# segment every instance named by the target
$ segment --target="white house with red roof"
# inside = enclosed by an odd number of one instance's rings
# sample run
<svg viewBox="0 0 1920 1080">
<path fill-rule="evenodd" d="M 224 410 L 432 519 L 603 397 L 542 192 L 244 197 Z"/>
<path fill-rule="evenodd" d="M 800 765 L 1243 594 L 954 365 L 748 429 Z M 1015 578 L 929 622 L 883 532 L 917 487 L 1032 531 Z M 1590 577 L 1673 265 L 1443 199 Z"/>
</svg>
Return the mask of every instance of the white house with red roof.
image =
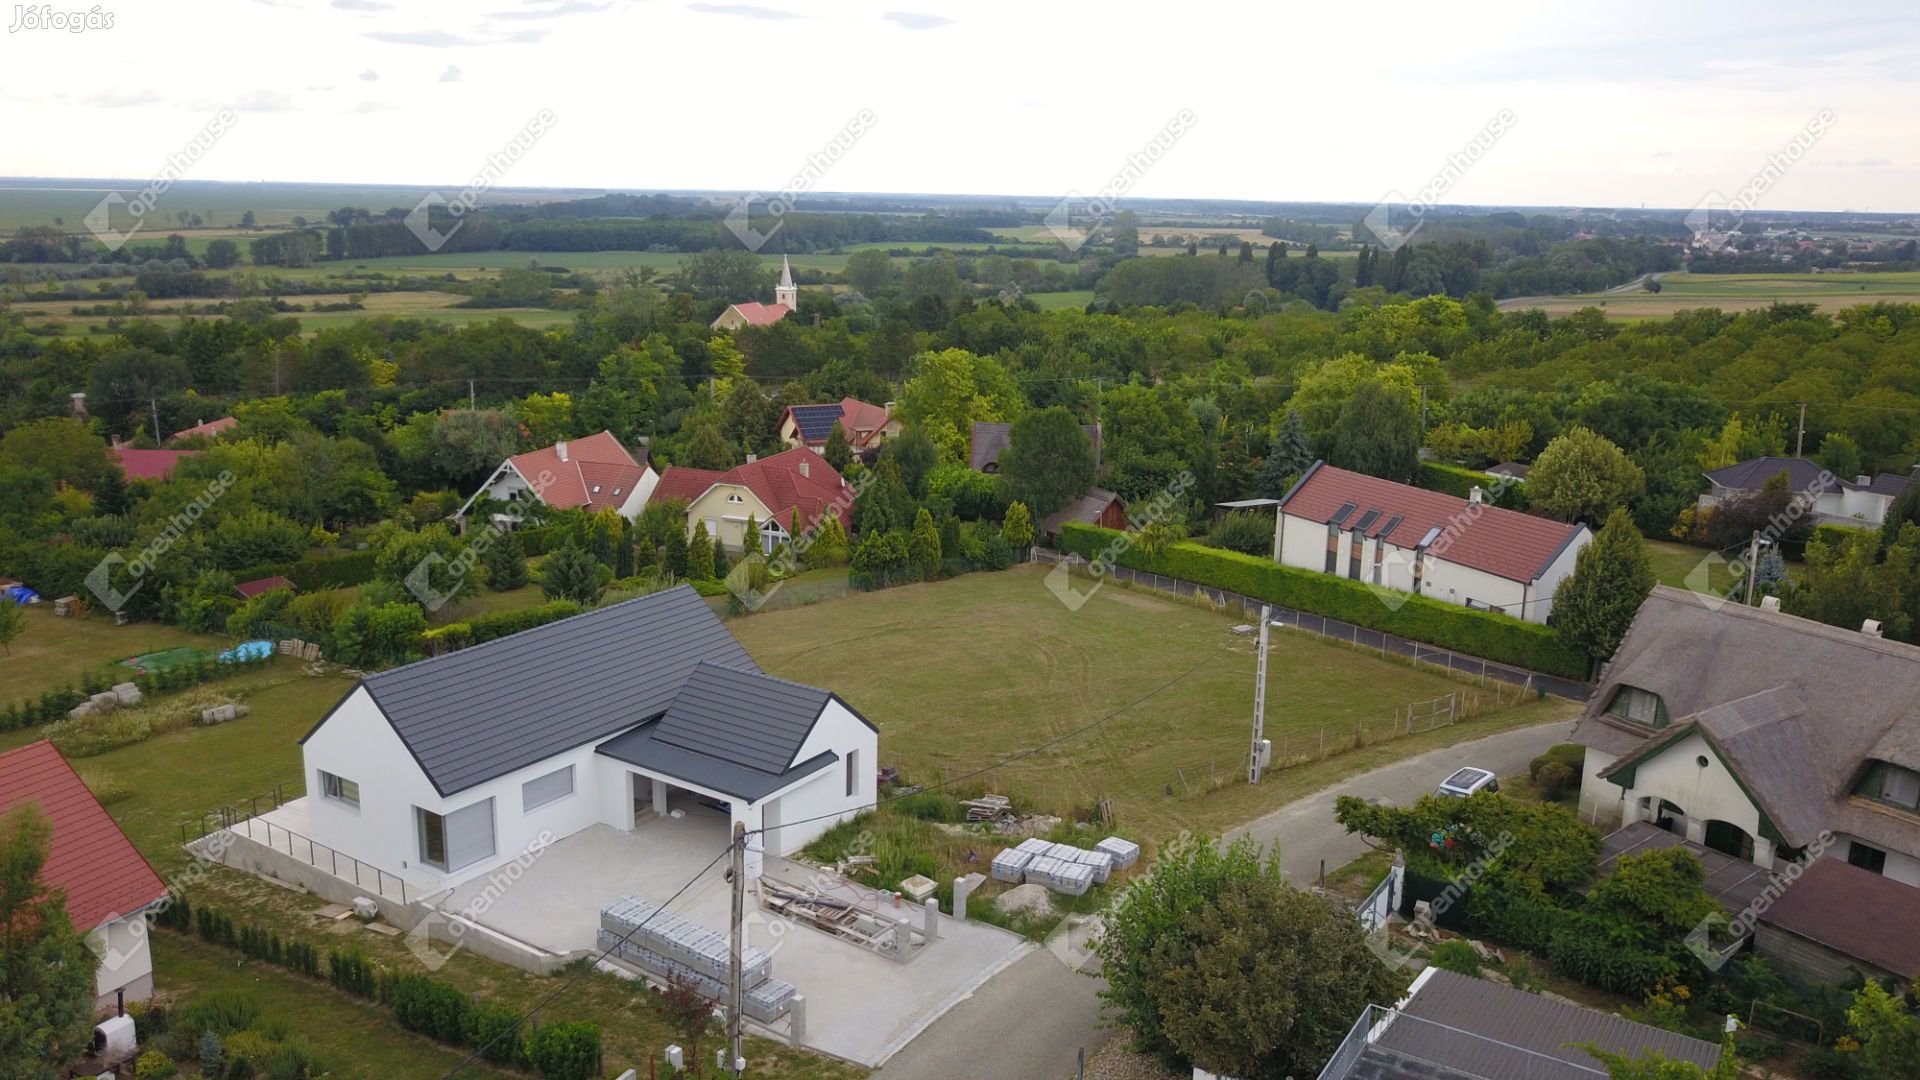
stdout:
<svg viewBox="0 0 1920 1080">
<path fill-rule="evenodd" d="M 556 509 L 581 508 L 593 513 L 611 507 L 630 520 L 638 517 L 661 478 L 648 464 L 636 459 L 609 430 L 585 438 L 563 442 L 508 458 L 458 512 L 462 518 L 482 495 L 504 503 L 535 501 Z M 495 519 L 505 524 L 515 519 L 512 514 L 497 513 Z"/>
<path fill-rule="evenodd" d="M 756 546 L 764 555 L 791 538 L 790 529 L 796 509 L 802 530 L 810 529 L 828 513 L 839 515 L 843 526 L 848 524 L 854 490 L 820 454 L 801 446 L 723 471 L 671 466 L 661 478 L 654 497 L 677 499 L 688 503 L 687 528 L 690 533 L 698 523 L 704 523 L 709 536 L 719 538 L 730 550 L 746 550 L 745 525 L 750 516 L 757 526 Z"/>
<path fill-rule="evenodd" d="M 96 1007 L 111 1005 L 122 991 L 130 1001 L 151 998 L 154 988 L 153 968 L 147 937 L 146 911 L 163 903 L 169 895 L 168 887 L 123 833 L 52 743 L 42 740 L 0 755 L 0 815 L 30 804 L 36 806 L 52 826 L 50 852 L 41 874 L 44 886 L 64 892 L 66 908 L 77 931 L 87 935 L 89 946 L 102 960 L 96 975 Z"/>
<path fill-rule="evenodd" d="M 875 405 L 846 396 L 838 403 L 797 405 L 787 406 L 779 426 L 779 437 L 785 446 L 804 447 L 823 453 L 834 424 L 840 425 L 850 448 L 855 454 L 864 455 L 879 448 L 883 442 L 898 435 L 901 429 L 900 421 L 892 415 L 892 404 Z"/>
<path fill-rule="evenodd" d="M 798 309 L 798 293 L 787 259 L 784 255 L 781 278 L 775 289 L 775 303 L 765 304 L 754 301 L 731 304 L 711 324 L 711 329 L 733 331 L 745 326 L 769 326 L 780 321 Z"/>
<path fill-rule="evenodd" d="M 1316 462 L 1281 500 L 1276 516 L 1274 558 L 1283 565 L 1343 576 L 1381 589 L 1384 596 L 1402 592 L 1545 623 L 1556 587 L 1573 570 L 1578 551 L 1592 540 L 1588 528 L 1492 506 L 1477 489 L 1469 498 L 1409 486 Z"/>
</svg>

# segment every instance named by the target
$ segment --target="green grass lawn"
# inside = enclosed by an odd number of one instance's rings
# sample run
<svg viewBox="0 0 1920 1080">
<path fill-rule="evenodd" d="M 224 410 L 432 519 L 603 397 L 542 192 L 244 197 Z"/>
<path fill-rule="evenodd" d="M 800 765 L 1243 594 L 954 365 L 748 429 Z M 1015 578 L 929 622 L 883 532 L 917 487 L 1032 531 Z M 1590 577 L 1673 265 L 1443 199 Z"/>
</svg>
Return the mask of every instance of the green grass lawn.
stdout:
<svg viewBox="0 0 1920 1080">
<path fill-rule="evenodd" d="M 1094 299 L 1094 292 L 1090 290 L 1069 290 L 1071 291 L 1032 293 L 1026 296 L 1043 310 L 1052 310 L 1068 308 L 1083 308 Z"/>
<path fill-rule="evenodd" d="M 1663 319 L 1683 309 L 1708 308 L 1735 311 L 1766 307 L 1776 303 L 1812 303 L 1828 313 L 1861 304 L 1880 302 L 1910 303 L 1920 301 L 1920 272 L 1864 273 L 1694 274 L 1679 272 L 1663 275 L 1660 292 L 1632 291 L 1547 297 L 1518 304 L 1502 301 L 1502 307 L 1519 306 L 1539 308 L 1556 317 L 1587 307 L 1600 307 L 1611 319 Z"/>
<path fill-rule="evenodd" d="M 195 646 L 217 652 L 233 646 L 231 641 L 220 636 L 195 634 L 153 622 L 138 622 L 116 627 L 110 613 L 97 611 L 84 617 L 60 617 L 53 613 L 52 597 L 43 602 L 26 608 L 27 627 L 0 659 L 0 707 L 72 683 L 78 685 L 83 672 L 90 669 L 106 674 L 113 663 L 135 655 L 181 646 Z"/>
<path fill-rule="evenodd" d="M 1734 557 L 1744 558 L 1744 553 L 1736 550 L 1716 559 L 1710 549 L 1670 541 L 1648 540 L 1647 545 L 1657 582 L 1677 588 L 1693 589 L 1702 583 L 1699 573 L 1703 563 L 1706 568 L 1705 583 L 1722 596 L 1735 585 L 1738 576 L 1731 561 Z M 1786 560 L 1786 568 L 1790 576 L 1797 574 L 1804 565 L 1800 560 Z"/>
<path fill-rule="evenodd" d="M 1122 822 L 1152 838 L 1187 829 L 1217 831 L 1263 812 L 1275 785 L 1251 789 L 1241 782 L 1251 718 L 1256 643 L 1227 631 L 1243 619 L 1116 588 L 1103 589 L 1076 613 L 1049 592 L 1037 567 L 1000 573 L 977 573 L 947 582 L 848 595 L 845 600 L 760 613 L 728 625 L 765 669 L 776 675 L 831 687 L 881 728 L 881 759 L 921 783 L 969 774 L 1017 751 L 1062 738 L 1060 744 L 991 772 L 989 788 L 1054 812 L 1112 798 Z M 1280 633 L 1270 654 L 1266 730 L 1276 747 L 1313 748 L 1324 730 L 1331 748 L 1351 746 L 1357 723 L 1381 730 L 1396 709 L 1464 688 L 1450 677 L 1302 634 Z M 1475 725 L 1551 718 L 1551 704 L 1491 711 Z M 1080 735 L 1072 733 L 1130 704 L 1114 718 Z"/>
</svg>

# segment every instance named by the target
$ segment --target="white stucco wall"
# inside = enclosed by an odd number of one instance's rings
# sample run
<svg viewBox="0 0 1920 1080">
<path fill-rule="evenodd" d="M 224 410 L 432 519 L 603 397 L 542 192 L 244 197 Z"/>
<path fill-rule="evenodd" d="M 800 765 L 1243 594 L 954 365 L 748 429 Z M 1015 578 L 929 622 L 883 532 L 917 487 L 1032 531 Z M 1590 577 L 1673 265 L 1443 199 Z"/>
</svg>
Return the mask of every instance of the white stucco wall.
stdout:
<svg viewBox="0 0 1920 1080">
<path fill-rule="evenodd" d="M 154 988 L 152 960 L 148 941 L 150 928 L 141 914 L 136 913 L 105 923 L 88 934 L 89 946 L 102 961 L 96 972 L 96 1005 L 107 1005 L 116 1002 L 119 991 L 124 990 L 127 1001 L 146 1000 L 152 996 Z"/>
<path fill-rule="evenodd" d="M 1627 791 L 1624 810 L 1628 821 L 1636 818 L 1642 798 L 1652 800 L 1648 805 L 1655 811 L 1662 799 L 1679 807 L 1685 818 L 1686 839 L 1703 844 L 1706 822 L 1716 819 L 1739 827 L 1754 839 L 1754 863 L 1772 865 L 1773 842 L 1760 834 L 1760 812 L 1747 797 L 1731 773 L 1696 732 L 1636 765 L 1633 786 Z M 1703 756 L 1708 764 L 1703 767 L 1697 762 Z M 1618 789 L 1610 781 L 1597 782 Z"/>
<path fill-rule="evenodd" d="M 1883 876 L 1910 885 L 1920 887 L 1920 859 L 1897 851 L 1889 850 L 1885 846 L 1863 841 L 1857 841 L 1868 846 L 1885 852 L 1885 862 L 1882 871 Z M 1836 845 L 1832 853 L 1836 858 L 1846 859 L 1855 838 L 1840 832 L 1836 837 L 1846 842 Z"/>
<path fill-rule="evenodd" d="M 1614 763 L 1618 757 L 1589 747 L 1585 751 L 1579 798 L 1579 815 L 1583 819 L 1595 822 L 1604 827 L 1610 822 L 1615 826 L 1624 823 L 1626 813 L 1622 805 L 1623 789 L 1609 781 L 1599 777 L 1598 773 Z"/>
<path fill-rule="evenodd" d="M 730 551 L 743 551 L 743 531 L 749 514 L 760 524 L 764 524 L 772 513 L 745 485 L 717 484 L 689 505 L 687 513 L 687 529 L 690 536 L 698 522 L 707 522 L 710 535 L 717 531 L 718 537 Z M 730 501 L 737 496 L 740 502 Z"/>
<path fill-rule="evenodd" d="M 838 761 L 793 788 L 765 801 L 777 804 L 770 811 L 781 828 L 767 836 L 766 850 L 783 855 L 794 853 L 841 820 L 875 804 L 877 793 L 877 734 L 837 700 L 829 701 L 809 737 L 794 758 L 795 763 L 805 761 L 826 750 L 841 755 Z M 855 752 L 854 793 L 848 796 L 846 755 Z"/>
<path fill-rule="evenodd" d="M 1444 602 L 1498 608 L 1513 616 L 1536 622 L 1545 622 L 1550 611 L 1552 590 L 1572 569 L 1577 553 L 1591 538 L 1585 530 L 1559 555 L 1538 584 L 1528 585 L 1449 561 L 1443 554 L 1429 550 L 1421 595 Z M 1326 524 L 1284 513 L 1277 515 L 1275 558 L 1285 566 L 1325 573 L 1328 532 Z M 1386 543 L 1380 556 L 1382 585 L 1402 591 L 1412 590 L 1414 550 Z M 1352 557 L 1352 532 L 1344 530 L 1338 536 L 1334 576 L 1349 577 Z M 1360 579 L 1371 583 L 1376 552 L 1384 543 L 1374 538 L 1362 541 Z"/>
</svg>

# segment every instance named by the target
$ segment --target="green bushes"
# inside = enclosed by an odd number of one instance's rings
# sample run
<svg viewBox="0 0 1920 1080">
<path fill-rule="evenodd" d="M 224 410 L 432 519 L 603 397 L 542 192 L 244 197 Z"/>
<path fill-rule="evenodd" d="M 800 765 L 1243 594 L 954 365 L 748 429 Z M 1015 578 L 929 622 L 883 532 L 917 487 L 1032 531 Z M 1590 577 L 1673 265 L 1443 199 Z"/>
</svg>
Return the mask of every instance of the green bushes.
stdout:
<svg viewBox="0 0 1920 1080">
<path fill-rule="evenodd" d="M 584 609 L 574 600 L 558 599 L 530 608 L 490 613 L 424 631 L 422 640 L 428 652 L 436 655 L 479 644 L 579 614 Z"/>
<path fill-rule="evenodd" d="M 587 1022 L 554 1022 L 541 1027 L 526 1040 L 526 1057 L 537 1072 L 547 1080 L 591 1080 L 598 1075 L 601 1037 L 598 1026 Z"/>
<path fill-rule="evenodd" d="M 1589 668 L 1587 659 L 1561 642 L 1552 628 L 1491 612 L 1476 610 L 1408 594 L 1398 608 L 1389 608 L 1372 589 L 1356 581 L 1281 565 L 1270 559 L 1206 547 L 1193 543 L 1176 543 L 1151 557 L 1132 547 L 1119 556 L 1120 564 L 1318 614 L 1479 657 L 1583 681 Z M 1063 527 L 1059 540 L 1060 549 L 1094 559 L 1124 534 L 1071 522 Z"/>
<path fill-rule="evenodd" d="M 493 1063 L 511 1065 L 524 1059 L 524 1041 L 520 1029 L 520 1016 L 514 1009 L 496 1002 L 475 1004 L 466 1012 L 466 1043 L 475 1048 L 483 1059 Z"/>
<path fill-rule="evenodd" d="M 1570 791 L 1578 789 L 1584 762 L 1585 748 L 1577 744 L 1558 744 L 1529 763 L 1529 775 L 1540 788 L 1544 798 L 1557 801 Z"/>
<path fill-rule="evenodd" d="M 390 1004 L 397 1022 L 403 1027 L 443 1042 L 459 1045 L 464 1044 L 469 1034 L 468 1016 L 469 1002 L 463 994 L 451 985 L 416 973 L 394 977 L 389 988 Z"/>
<path fill-rule="evenodd" d="M 1468 976 L 1478 976 L 1481 964 L 1479 954 L 1466 939 L 1454 938 L 1439 943 L 1432 948 L 1429 959 L 1433 966 Z"/>
<path fill-rule="evenodd" d="M 338 988 L 370 1000 L 376 998 L 378 988 L 372 963 L 360 949 L 330 949 L 327 954 L 328 981 Z"/>
<path fill-rule="evenodd" d="M 1527 503 L 1523 484 L 1474 470 L 1438 462 L 1421 462 L 1415 471 L 1414 486 L 1441 492 L 1461 498 L 1470 498 L 1472 489 L 1477 486 L 1482 489 L 1483 496 L 1491 505 L 1523 511 Z"/>
</svg>

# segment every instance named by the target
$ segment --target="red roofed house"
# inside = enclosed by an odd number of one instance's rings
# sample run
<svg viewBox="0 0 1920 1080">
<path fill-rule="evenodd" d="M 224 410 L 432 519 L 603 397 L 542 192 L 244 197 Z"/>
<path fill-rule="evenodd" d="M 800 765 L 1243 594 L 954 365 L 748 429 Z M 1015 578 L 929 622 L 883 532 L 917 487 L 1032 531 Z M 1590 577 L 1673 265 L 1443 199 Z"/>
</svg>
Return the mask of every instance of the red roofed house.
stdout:
<svg viewBox="0 0 1920 1080">
<path fill-rule="evenodd" d="M 891 404 L 879 407 L 847 396 L 837 403 L 787 406 L 779 427 L 780 440 L 788 447 L 804 447 L 823 453 L 834 424 L 839 424 L 851 450 L 859 456 L 876 450 L 883 442 L 898 435 L 901 429 L 900 421 L 892 415 Z"/>
<path fill-rule="evenodd" d="M 504 461 L 485 485 L 462 506 L 457 516 L 463 516 L 482 494 L 503 502 L 536 501 L 557 509 L 581 508 L 591 512 L 611 507 L 628 519 L 637 518 L 661 478 L 649 465 L 637 460 L 610 431 L 604 431 L 586 438 L 557 442 L 552 446 L 514 456 Z M 503 523 L 515 520 L 510 514 L 495 514 L 495 520 Z"/>
<path fill-rule="evenodd" d="M 289 579 L 283 576 L 277 575 L 237 584 L 234 590 L 244 599 L 249 600 L 277 589 L 295 590 L 295 586 Z"/>
<path fill-rule="evenodd" d="M 127 479 L 167 480 L 181 458 L 199 455 L 200 451 L 186 450 L 140 449 L 129 447 L 113 447 L 111 452 L 119 463 Z"/>
<path fill-rule="evenodd" d="M 1285 565 L 1344 576 L 1392 593 L 1405 592 L 1471 607 L 1501 611 L 1534 622 L 1546 622 L 1557 585 L 1572 572 L 1578 551 L 1592 539 L 1585 525 L 1562 523 L 1492 506 L 1477 493 L 1466 499 L 1315 463 L 1282 499 L 1276 517 L 1275 559 Z"/>
<path fill-rule="evenodd" d="M 102 961 L 96 977 L 96 1006 L 111 1005 L 119 991 L 132 1001 L 150 998 L 155 987 L 144 912 L 169 897 L 168 887 L 112 820 L 72 768 L 49 741 L 39 741 L 0 755 L 0 814 L 30 803 L 36 805 L 52 826 L 50 854 L 42 870 L 42 881 L 50 888 L 64 891 L 67 913 Z"/>
<path fill-rule="evenodd" d="M 201 422 L 192 427 L 177 431 L 168 437 L 168 441 L 176 441 L 201 436 L 212 439 L 224 432 L 237 426 L 238 420 L 234 417 L 228 416 L 209 422 Z"/>
<path fill-rule="evenodd" d="M 798 309 L 798 291 L 792 279 L 790 267 L 784 255 L 781 279 L 775 289 L 775 302 L 771 305 L 752 301 L 732 304 L 711 323 L 712 329 L 732 331 L 745 326 L 768 326 L 780 321 Z"/>
<path fill-rule="evenodd" d="M 843 526 L 848 523 L 854 490 L 820 454 L 804 448 L 794 448 L 723 471 L 675 467 L 667 469 L 654 493 L 656 498 L 672 498 L 688 502 L 687 527 L 690 533 L 697 523 L 704 522 L 709 536 L 718 536 L 730 550 L 743 551 L 745 523 L 750 515 L 758 526 L 757 546 L 764 555 L 789 538 L 793 513 L 797 509 L 803 531 L 830 512 L 839 516 Z"/>
</svg>

